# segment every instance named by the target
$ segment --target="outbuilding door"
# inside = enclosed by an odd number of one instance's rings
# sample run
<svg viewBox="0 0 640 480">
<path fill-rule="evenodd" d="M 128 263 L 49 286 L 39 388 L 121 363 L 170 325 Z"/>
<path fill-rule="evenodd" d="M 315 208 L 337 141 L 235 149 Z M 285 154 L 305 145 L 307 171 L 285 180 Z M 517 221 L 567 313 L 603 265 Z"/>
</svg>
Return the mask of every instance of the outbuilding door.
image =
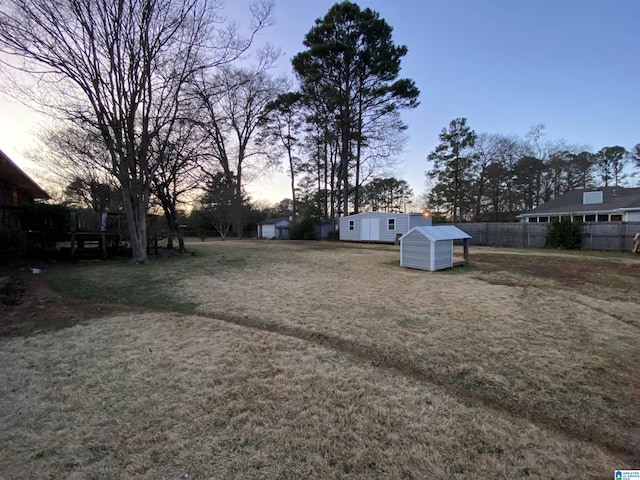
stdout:
<svg viewBox="0 0 640 480">
<path fill-rule="evenodd" d="M 380 240 L 380 218 L 363 218 L 361 224 L 361 240 L 374 241 Z"/>
</svg>

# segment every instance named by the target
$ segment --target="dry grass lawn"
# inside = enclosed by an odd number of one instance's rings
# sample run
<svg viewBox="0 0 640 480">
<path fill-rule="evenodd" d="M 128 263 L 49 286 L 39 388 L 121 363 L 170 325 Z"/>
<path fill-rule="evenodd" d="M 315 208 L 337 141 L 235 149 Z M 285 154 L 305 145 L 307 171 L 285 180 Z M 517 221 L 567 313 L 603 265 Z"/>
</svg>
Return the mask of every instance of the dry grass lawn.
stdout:
<svg viewBox="0 0 640 480">
<path fill-rule="evenodd" d="M 640 302 L 640 262 L 627 255 L 472 249 L 471 266 L 432 273 L 399 268 L 398 247 L 343 244 L 228 241 L 193 245 L 196 257 L 171 259 L 143 267 L 97 263 L 54 272 L 49 279 L 64 295 L 61 301 L 73 317 L 74 327 L 0 337 L 0 478 L 182 478 L 340 478 L 573 478 L 612 478 L 614 469 L 640 467 Z"/>
</svg>

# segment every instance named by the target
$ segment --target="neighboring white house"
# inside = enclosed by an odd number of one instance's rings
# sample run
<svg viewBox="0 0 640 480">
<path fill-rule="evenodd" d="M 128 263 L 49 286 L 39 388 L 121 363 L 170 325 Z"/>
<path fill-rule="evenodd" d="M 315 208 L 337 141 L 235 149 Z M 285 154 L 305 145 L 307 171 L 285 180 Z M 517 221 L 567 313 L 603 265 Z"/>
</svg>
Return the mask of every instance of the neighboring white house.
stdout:
<svg viewBox="0 0 640 480">
<path fill-rule="evenodd" d="M 530 211 L 517 216 L 521 222 L 538 223 L 546 223 L 561 217 L 569 217 L 572 221 L 589 222 L 640 222 L 640 188 L 606 187 L 588 189 L 578 189 L 572 190 Z"/>
<path fill-rule="evenodd" d="M 440 226 L 415 227 L 400 238 L 400 266 L 405 267 L 432 271 L 450 268 L 468 263 L 468 239 L 472 237 L 453 225 Z M 454 259 L 453 252 L 453 240 L 464 240 L 464 259 Z"/>
<path fill-rule="evenodd" d="M 365 212 L 340 218 L 339 229 L 339 237 L 341 241 L 366 242 L 383 242 L 394 243 L 398 237 L 406 233 L 412 228 L 418 226 L 429 226 L 433 223 L 431 216 L 427 216 L 420 214 L 415 214 L 384 212 Z"/>
<path fill-rule="evenodd" d="M 288 229 L 291 222 L 285 218 L 272 218 L 263 220 L 257 224 L 258 232 L 258 238 L 263 239 L 288 239 Z"/>
</svg>

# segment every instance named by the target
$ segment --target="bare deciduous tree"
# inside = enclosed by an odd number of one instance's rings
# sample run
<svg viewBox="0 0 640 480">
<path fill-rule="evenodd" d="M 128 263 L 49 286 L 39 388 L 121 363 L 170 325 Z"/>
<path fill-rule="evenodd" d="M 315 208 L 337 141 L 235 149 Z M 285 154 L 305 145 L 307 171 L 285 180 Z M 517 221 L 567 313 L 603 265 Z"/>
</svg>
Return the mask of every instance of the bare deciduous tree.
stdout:
<svg viewBox="0 0 640 480">
<path fill-rule="evenodd" d="M 187 82 L 196 72 L 237 59 L 251 45 L 252 35 L 246 40 L 240 39 L 234 29 L 217 23 L 216 12 L 220 5 L 202 0 L 122 0 L 115 2 L 108 0 L 7 0 L 0 5 L 0 50 L 22 60 L 22 70 L 38 79 L 41 85 L 58 93 L 52 105 L 61 116 L 99 131 L 110 157 L 112 173 L 118 178 L 128 223 L 134 263 L 147 263 L 146 217 L 152 179 L 156 168 L 149 150 L 156 139 L 169 138 L 177 121 Z M 265 26 L 270 16 L 271 4 L 265 3 L 254 8 L 254 32 Z"/>
<path fill-rule="evenodd" d="M 53 182 L 60 185 L 61 189 L 65 194 L 65 201 L 72 206 L 90 208 L 97 212 L 116 211 L 122 211 L 122 196 L 119 189 L 117 180 L 111 172 L 109 156 L 99 132 L 89 129 L 82 129 L 73 124 L 69 124 L 43 130 L 38 133 L 38 146 L 27 153 L 36 162 L 45 166 L 53 176 Z"/>
<path fill-rule="evenodd" d="M 234 213 L 233 229 L 238 236 L 242 234 L 244 186 L 253 169 L 259 169 L 261 161 L 269 159 L 256 142 L 260 123 L 265 114 L 267 105 L 285 90 L 286 80 L 272 78 L 265 72 L 266 68 L 275 57 L 266 56 L 259 66 L 251 68 L 226 67 L 213 76 L 203 75 L 193 87 L 200 107 L 197 122 L 203 132 L 201 147 L 206 159 L 202 167 L 210 179 L 220 172 L 225 176 L 227 185 L 232 186 L 233 196 L 231 200 Z"/>
</svg>

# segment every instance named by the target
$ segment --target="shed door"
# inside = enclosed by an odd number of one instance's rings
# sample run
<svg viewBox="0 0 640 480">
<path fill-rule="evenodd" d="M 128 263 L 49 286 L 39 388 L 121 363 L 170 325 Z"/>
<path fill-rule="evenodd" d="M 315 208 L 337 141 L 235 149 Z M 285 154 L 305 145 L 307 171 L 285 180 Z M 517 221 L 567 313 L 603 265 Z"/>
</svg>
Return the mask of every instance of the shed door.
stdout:
<svg viewBox="0 0 640 480">
<path fill-rule="evenodd" d="M 361 226 L 361 240 L 365 240 L 376 241 L 380 240 L 380 218 L 366 218 L 362 219 Z"/>
</svg>

